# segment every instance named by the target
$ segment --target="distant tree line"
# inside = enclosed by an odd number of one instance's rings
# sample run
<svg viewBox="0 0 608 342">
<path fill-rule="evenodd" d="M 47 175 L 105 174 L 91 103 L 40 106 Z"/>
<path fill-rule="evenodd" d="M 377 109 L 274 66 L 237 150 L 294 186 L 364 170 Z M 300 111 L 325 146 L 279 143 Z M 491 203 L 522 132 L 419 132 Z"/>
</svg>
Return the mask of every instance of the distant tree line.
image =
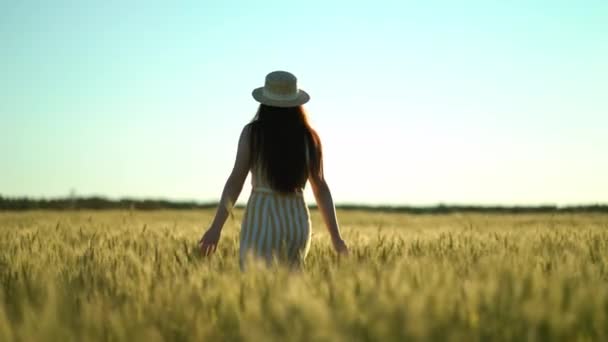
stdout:
<svg viewBox="0 0 608 342">
<path fill-rule="evenodd" d="M 533 206 L 493 206 L 471 205 L 448 205 L 441 204 L 433 206 L 377 206 L 355 205 L 340 205 L 339 208 L 345 210 L 364 210 L 401 213 L 418 214 L 439 214 L 462 213 L 501 213 L 508 214 L 541 213 L 608 213 L 608 205 L 594 205 L 564 206 L 547 205 Z"/>
<path fill-rule="evenodd" d="M 44 199 L 37 199 L 24 197 L 18 198 L 4 197 L 0 195 L 0 211 L 50 210 L 106 210 L 110 209 L 147 210 L 172 209 L 176 210 L 203 209 L 215 208 L 218 204 L 214 202 L 203 203 L 192 201 L 174 201 L 158 199 L 122 199 L 114 200 L 103 197 L 79 197 Z M 344 204 L 336 206 L 343 210 L 360 210 L 420 214 L 445 214 L 461 212 L 478 213 L 503 213 L 507 214 L 528 213 L 608 213 L 608 205 L 603 204 L 574 206 L 556 206 L 552 205 L 532 206 L 492 206 L 470 205 L 449 205 L 441 204 L 434 206 L 377 206 Z"/>
<path fill-rule="evenodd" d="M 57 198 L 51 199 L 13 198 L 9 198 L 0 196 L 0 210 L 93 210 L 116 209 L 158 210 L 159 209 L 197 209 L 212 208 L 217 205 L 214 203 L 200 203 L 192 201 L 177 201 L 146 199 L 139 200 L 133 199 L 124 199 L 114 200 L 101 197 Z"/>
</svg>

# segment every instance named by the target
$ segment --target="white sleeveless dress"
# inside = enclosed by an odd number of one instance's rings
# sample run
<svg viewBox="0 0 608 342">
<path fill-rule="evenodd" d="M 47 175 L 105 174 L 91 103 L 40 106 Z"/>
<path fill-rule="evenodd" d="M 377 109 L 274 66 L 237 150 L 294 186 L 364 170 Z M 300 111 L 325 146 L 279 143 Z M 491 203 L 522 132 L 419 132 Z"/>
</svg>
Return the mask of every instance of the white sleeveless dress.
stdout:
<svg viewBox="0 0 608 342">
<path fill-rule="evenodd" d="M 304 200 L 302 191 L 287 194 L 283 194 L 272 190 L 262 175 L 264 173 L 257 167 L 253 167 L 251 171 L 252 177 L 252 192 L 249 198 L 243 219 L 240 234 L 240 265 L 244 266 L 247 258 L 254 257 L 261 258 L 270 264 L 274 259 L 293 265 L 299 265 L 305 258 L 310 248 L 311 228 L 310 213 Z"/>
</svg>

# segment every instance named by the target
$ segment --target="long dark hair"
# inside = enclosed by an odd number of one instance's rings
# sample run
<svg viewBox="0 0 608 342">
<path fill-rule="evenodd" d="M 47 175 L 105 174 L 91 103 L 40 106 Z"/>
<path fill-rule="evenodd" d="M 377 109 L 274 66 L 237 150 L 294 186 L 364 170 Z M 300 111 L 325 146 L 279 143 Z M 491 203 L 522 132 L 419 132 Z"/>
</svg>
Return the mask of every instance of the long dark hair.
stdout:
<svg viewBox="0 0 608 342">
<path fill-rule="evenodd" d="M 280 192 L 293 192 L 304 187 L 309 176 L 309 172 L 313 172 L 322 177 L 323 172 L 322 147 L 319 136 L 310 125 L 305 111 L 302 106 L 283 108 L 261 104 L 254 118 L 249 125 L 250 133 L 251 161 L 253 166 L 259 163 L 260 169 L 273 189 Z"/>
</svg>

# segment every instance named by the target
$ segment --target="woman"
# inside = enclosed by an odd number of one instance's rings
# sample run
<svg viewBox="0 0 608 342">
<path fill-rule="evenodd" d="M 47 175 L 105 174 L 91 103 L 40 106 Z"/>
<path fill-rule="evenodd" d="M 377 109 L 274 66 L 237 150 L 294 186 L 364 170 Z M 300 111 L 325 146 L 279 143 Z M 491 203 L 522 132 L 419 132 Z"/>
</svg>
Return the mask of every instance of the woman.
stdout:
<svg viewBox="0 0 608 342">
<path fill-rule="evenodd" d="M 269 263 L 275 258 L 296 265 L 301 263 L 309 250 L 311 234 L 309 212 L 303 197 L 303 187 L 309 180 L 321 214 L 330 234 L 335 250 L 340 254 L 349 252 L 341 236 L 330 191 L 323 174 L 322 146 L 319 137 L 309 124 L 302 105 L 310 99 L 305 91 L 297 89 L 297 78 L 288 72 L 276 71 L 266 75 L 264 87 L 255 89 L 252 94 L 255 100 L 261 103 L 254 119 L 244 127 L 240 136 L 235 164 L 222 193 L 220 204 L 210 228 L 205 233 L 198 244 L 203 255 L 208 255 L 216 249 L 222 228 L 232 207 L 239 195 L 248 173 L 252 173 L 252 190 L 243 219 L 240 235 L 240 257 L 241 267 L 249 255 L 260 257 Z"/>
</svg>

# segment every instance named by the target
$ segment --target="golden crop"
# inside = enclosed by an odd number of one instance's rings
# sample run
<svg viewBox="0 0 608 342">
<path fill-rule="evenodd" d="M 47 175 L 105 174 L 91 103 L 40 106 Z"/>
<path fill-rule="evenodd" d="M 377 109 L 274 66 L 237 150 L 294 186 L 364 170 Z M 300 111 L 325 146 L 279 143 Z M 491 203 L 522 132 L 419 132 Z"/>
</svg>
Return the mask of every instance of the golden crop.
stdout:
<svg viewBox="0 0 608 342">
<path fill-rule="evenodd" d="M 337 259 L 317 214 L 313 211 L 313 242 L 305 266 L 297 272 L 278 265 L 269 268 L 253 265 L 242 273 L 238 264 L 238 232 L 242 211 L 237 211 L 234 219 L 226 224 L 217 253 L 211 258 L 200 258 L 193 248 L 211 219 L 212 211 L 97 211 L 0 213 L 0 341 L 409 341 L 607 341 L 608 333 L 608 214 L 508 215 L 455 214 L 433 216 L 344 211 L 338 212 L 342 230 L 352 252 L 348 258 Z"/>
</svg>

